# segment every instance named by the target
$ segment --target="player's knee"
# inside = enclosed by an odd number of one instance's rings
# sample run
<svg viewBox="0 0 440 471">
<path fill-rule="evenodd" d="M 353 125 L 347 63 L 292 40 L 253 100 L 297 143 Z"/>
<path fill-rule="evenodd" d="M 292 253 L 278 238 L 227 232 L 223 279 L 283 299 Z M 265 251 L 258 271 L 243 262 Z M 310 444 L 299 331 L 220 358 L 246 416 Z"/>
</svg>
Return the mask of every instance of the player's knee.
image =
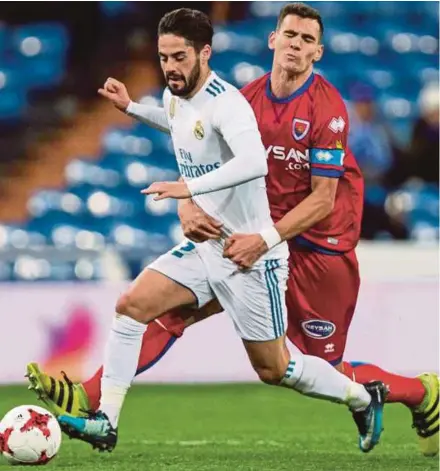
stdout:
<svg viewBox="0 0 440 471">
<path fill-rule="evenodd" d="M 116 304 L 116 308 L 115 309 L 118 314 L 127 316 L 141 322 L 145 321 L 144 316 L 145 318 L 145 313 L 141 310 L 138 302 L 137 301 L 135 296 L 128 291 L 120 296 Z"/>
<path fill-rule="evenodd" d="M 283 372 L 280 368 L 274 367 L 276 366 L 271 367 L 265 366 L 267 367 L 255 367 L 255 371 L 256 371 L 261 381 L 266 384 L 273 385 L 279 385 L 284 377 L 285 369 Z"/>
<path fill-rule="evenodd" d="M 115 309 L 117 314 L 124 315 L 128 315 L 130 308 L 131 301 L 130 297 L 128 293 L 124 293 L 118 298 Z"/>
</svg>

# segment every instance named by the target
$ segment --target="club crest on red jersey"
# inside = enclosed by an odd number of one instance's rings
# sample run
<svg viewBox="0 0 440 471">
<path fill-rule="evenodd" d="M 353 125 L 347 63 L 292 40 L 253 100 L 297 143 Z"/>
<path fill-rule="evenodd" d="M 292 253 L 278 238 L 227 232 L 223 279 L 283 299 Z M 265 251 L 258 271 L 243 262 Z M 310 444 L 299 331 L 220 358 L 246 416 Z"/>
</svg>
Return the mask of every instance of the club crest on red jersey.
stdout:
<svg viewBox="0 0 440 471">
<path fill-rule="evenodd" d="M 294 118 L 292 124 L 292 134 L 295 140 L 299 141 L 305 137 L 309 131 L 310 127 L 310 123 L 309 121 L 297 118 Z"/>
</svg>

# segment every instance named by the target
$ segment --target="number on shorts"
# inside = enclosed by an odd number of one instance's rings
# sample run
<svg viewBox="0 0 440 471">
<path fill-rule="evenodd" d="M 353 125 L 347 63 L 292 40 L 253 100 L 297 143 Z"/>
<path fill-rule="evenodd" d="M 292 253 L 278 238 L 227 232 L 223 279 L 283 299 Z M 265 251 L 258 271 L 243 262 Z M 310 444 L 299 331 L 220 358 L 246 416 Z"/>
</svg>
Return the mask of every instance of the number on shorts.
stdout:
<svg viewBox="0 0 440 471">
<path fill-rule="evenodd" d="M 195 249 L 195 244 L 189 241 L 188 243 L 171 252 L 172 255 L 178 257 L 176 258 L 181 258 L 186 254 L 184 253 L 188 253 Z"/>
</svg>

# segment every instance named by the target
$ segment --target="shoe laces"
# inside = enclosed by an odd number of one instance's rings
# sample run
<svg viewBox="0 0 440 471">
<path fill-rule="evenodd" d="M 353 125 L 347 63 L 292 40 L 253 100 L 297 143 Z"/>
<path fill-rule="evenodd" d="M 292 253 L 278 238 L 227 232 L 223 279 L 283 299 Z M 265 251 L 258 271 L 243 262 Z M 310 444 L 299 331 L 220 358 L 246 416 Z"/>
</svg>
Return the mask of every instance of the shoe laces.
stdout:
<svg viewBox="0 0 440 471">
<path fill-rule="evenodd" d="M 94 435 L 106 434 L 113 429 L 108 418 L 103 412 L 89 409 L 89 410 L 85 409 L 81 409 L 81 412 L 87 414 L 86 423 L 87 433 Z"/>
</svg>

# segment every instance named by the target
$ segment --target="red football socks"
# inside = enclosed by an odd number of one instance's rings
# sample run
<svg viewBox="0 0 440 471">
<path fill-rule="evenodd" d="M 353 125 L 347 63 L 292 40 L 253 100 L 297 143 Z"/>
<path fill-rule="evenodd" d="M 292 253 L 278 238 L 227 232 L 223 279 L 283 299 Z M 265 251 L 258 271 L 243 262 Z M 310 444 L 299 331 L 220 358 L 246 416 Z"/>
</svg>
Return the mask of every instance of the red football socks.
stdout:
<svg viewBox="0 0 440 471">
<path fill-rule="evenodd" d="M 365 383 L 376 380 L 381 381 L 390 388 L 385 402 L 391 403 L 396 402 L 401 403 L 409 407 L 413 408 L 421 404 L 425 396 L 426 391 L 420 379 L 416 378 L 409 378 L 394 374 L 383 370 L 377 366 L 371 364 L 355 362 L 344 362 L 344 374 L 357 383 Z"/>
<path fill-rule="evenodd" d="M 136 375 L 137 375 L 150 368 L 161 359 L 181 334 L 175 329 L 171 332 L 165 329 L 164 325 L 167 325 L 166 318 L 161 318 L 159 323 L 153 321 L 149 325 L 144 335 Z M 96 410 L 99 406 L 101 391 L 101 380 L 103 367 L 100 367 L 96 373 L 88 380 L 82 384 L 88 396 L 90 409 Z"/>
</svg>

